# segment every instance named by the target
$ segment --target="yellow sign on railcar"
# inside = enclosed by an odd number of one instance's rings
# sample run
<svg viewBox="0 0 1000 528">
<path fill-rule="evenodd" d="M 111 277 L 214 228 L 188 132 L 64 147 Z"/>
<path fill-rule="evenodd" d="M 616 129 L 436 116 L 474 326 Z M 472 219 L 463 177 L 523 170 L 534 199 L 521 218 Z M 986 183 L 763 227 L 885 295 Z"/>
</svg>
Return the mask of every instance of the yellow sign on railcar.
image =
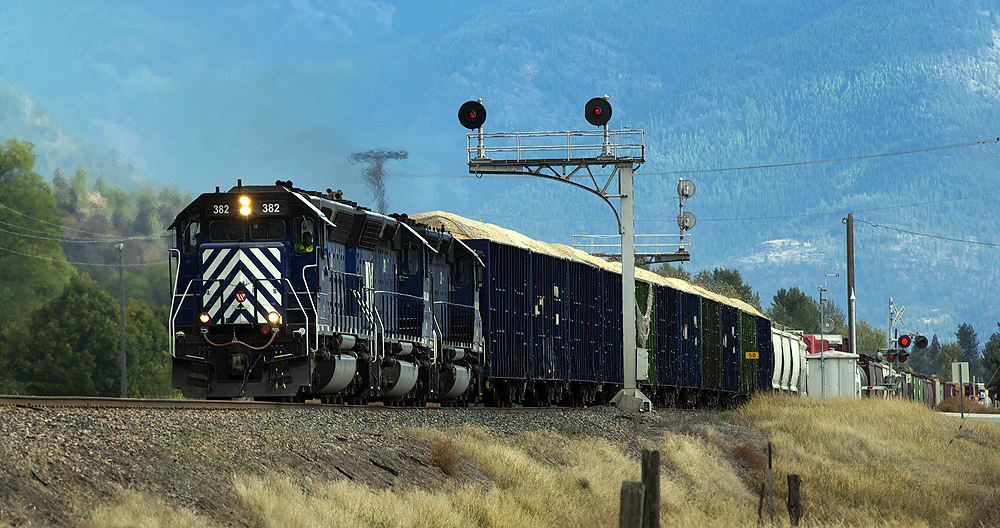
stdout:
<svg viewBox="0 0 1000 528">
<path fill-rule="evenodd" d="M 759 353 L 755 351 L 749 351 L 745 353 L 746 360 L 747 359 L 759 359 Z"/>
</svg>

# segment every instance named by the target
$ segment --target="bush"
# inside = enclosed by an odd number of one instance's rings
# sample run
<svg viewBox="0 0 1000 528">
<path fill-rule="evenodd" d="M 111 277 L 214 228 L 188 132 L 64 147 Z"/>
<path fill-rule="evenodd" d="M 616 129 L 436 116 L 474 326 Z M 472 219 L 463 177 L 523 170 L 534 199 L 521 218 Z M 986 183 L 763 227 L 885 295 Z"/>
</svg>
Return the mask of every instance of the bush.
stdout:
<svg viewBox="0 0 1000 528">
<path fill-rule="evenodd" d="M 449 440 L 441 439 L 436 442 L 431 451 L 430 465 L 441 468 L 446 475 L 451 475 L 455 472 L 455 467 L 458 461 L 458 456 L 452 443 Z"/>
<path fill-rule="evenodd" d="M 979 404 L 969 397 L 965 397 L 963 402 L 956 396 L 947 398 L 938 405 L 937 410 L 941 412 L 953 412 L 957 413 L 961 411 L 964 405 L 964 413 L 1000 414 L 1000 409 Z"/>
</svg>

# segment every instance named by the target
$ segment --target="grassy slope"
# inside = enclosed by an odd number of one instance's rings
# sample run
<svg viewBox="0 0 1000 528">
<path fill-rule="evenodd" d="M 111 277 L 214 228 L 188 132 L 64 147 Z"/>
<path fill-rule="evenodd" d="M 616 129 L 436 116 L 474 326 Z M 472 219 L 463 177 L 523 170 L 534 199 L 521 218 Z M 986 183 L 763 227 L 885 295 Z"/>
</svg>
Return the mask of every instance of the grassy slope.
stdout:
<svg viewBox="0 0 1000 528">
<path fill-rule="evenodd" d="M 775 513 L 780 525 L 788 525 L 784 505 L 787 473 L 803 476 L 804 526 L 977 526 L 997 519 L 1000 490 L 1000 428 L 987 423 L 967 422 L 953 443 L 960 422 L 908 402 L 876 400 L 814 400 L 767 396 L 758 398 L 732 415 L 733 422 L 759 428 L 774 444 Z M 450 443 L 458 456 L 475 466 L 496 484 L 490 489 L 472 488 L 416 489 L 402 492 L 376 491 L 348 482 L 291 481 L 287 478 L 234 475 L 233 484 L 241 503 L 232 507 L 250 509 L 259 520 L 258 526 L 434 527 L 480 526 L 521 528 L 558 526 L 617 527 L 618 495 L 622 480 L 639 480 L 639 465 L 634 455 L 603 441 L 555 432 L 531 432 L 509 440 L 499 440 L 473 428 L 414 432 Z M 763 445 L 730 445 L 722 429 L 732 426 L 724 422 L 721 428 L 696 428 L 692 435 L 668 433 L 648 447 L 661 450 L 661 520 L 663 526 L 755 526 L 757 522 L 757 491 L 765 480 Z M 90 514 L 89 526 L 210 526 L 209 522 L 188 512 L 169 510 L 156 499 L 126 493 L 116 503 L 99 507 Z"/>
</svg>

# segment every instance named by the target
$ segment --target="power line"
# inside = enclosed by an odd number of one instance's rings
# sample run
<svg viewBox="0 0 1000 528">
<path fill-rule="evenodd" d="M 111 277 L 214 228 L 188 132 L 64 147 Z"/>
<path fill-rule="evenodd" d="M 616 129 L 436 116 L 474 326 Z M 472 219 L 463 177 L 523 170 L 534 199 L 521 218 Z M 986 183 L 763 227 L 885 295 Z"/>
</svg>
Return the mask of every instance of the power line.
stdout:
<svg viewBox="0 0 1000 528">
<path fill-rule="evenodd" d="M 40 233 L 47 236 L 32 235 L 7 231 L 0 229 L 0 231 L 15 235 L 48 240 L 58 240 L 62 242 L 73 243 L 100 243 L 117 242 L 133 240 L 151 240 L 160 238 L 164 235 L 129 236 L 127 237 L 106 235 L 67 227 L 30 216 L 6 206 L 0 204 L 0 208 L 4 209 L 34 221 L 57 228 L 76 231 L 84 233 L 98 235 L 98 238 L 87 238 L 77 237 L 57 236 L 49 232 L 25 227 L 0 220 L 0 224 L 5 225 L 33 233 Z"/>
<path fill-rule="evenodd" d="M 761 220 L 785 219 L 824 216 L 841 215 L 852 213 L 872 212 L 910 207 L 917 207 L 986 197 L 1000 195 L 1000 191 L 976 195 L 945 199 L 916 203 L 911 203 L 846 211 L 836 211 L 817 213 L 806 213 L 800 214 L 734 218 L 716 218 L 698 219 L 698 222 L 715 222 Z M 455 213 L 460 215 L 499 218 L 556 221 L 578 221 L 601 222 L 614 222 L 612 218 L 603 219 L 587 218 L 564 218 L 538 217 L 511 215 L 492 215 L 476 213 Z M 667 220 L 644 220 L 636 219 L 635 222 L 656 223 L 664 222 Z"/>
<path fill-rule="evenodd" d="M 916 232 L 872 223 L 862 220 L 856 219 L 853 221 L 862 223 L 877 228 L 886 229 L 908 234 L 942 240 L 993 247 L 1000 247 L 1000 244 L 982 242 L 967 240 L 945 237 Z"/>
<path fill-rule="evenodd" d="M 5 252 L 21 256 L 56 262 L 64 262 L 68 264 L 88 266 L 107 267 L 118 267 L 120 264 L 102 264 L 83 262 L 64 261 L 56 258 L 37 255 L 32 255 L 9 249 L 4 247 L 0 247 L 0 250 Z M 149 263 L 127 264 L 121 264 L 126 267 L 137 267 L 161 265 L 168 262 L 164 260 L 164 261 Z"/>
<path fill-rule="evenodd" d="M 21 216 L 53 227 L 75 231 L 93 235 L 102 235 L 99 233 L 94 233 L 86 231 L 68 227 L 31 216 L 1 204 L 0 205 L 0 209 L 4 209 Z"/>
<path fill-rule="evenodd" d="M 854 156 L 806 161 L 718 168 L 653 172 L 636 172 L 635 176 L 640 176 L 698 174 L 717 172 L 728 172 L 761 169 L 779 168 L 810 165 L 888 157 L 967 147 L 977 145 L 984 145 L 994 143 L 1000 143 L 1000 137 L 946 145 L 919 148 L 907 150 Z M 439 174 L 404 174 L 408 177 L 447 178 L 483 178 L 483 174 Z M 530 174 L 490 174 L 490 178 L 533 178 L 537 176 Z"/>
<path fill-rule="evenodd" d="M 735 171 L 772 168 L 778 168 L 859 160 L 903 155 L 949 149 L 959 148 L 976 145 L 982 145 L 990 143 L 1000 143 L 1000 137 L 986 140 L 980 140 L 948 145 L 921 148 L 901 151 L 819 160 L 760 165 L 710 169 L 657 172 L 643 172 L 644 175 L 672 175 Z"/>
</svg>

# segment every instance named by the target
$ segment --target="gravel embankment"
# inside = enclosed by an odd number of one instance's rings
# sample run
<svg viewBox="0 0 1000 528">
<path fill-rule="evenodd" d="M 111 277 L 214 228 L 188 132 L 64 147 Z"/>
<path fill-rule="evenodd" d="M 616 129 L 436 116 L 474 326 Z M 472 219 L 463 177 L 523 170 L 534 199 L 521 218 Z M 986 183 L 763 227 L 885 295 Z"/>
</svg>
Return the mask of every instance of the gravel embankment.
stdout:
<svg viewBox="0 0 1000 528">
<path fill-rule="evenodd" d="M 400 488 L 450 483 L 492 486 L 490 480 L 463 461 L 451 476 L 430 465 L 431 442 L 405 433 L 410 428 L 438 429 L 473 426 L 500 438 L 540 429 L 568 436 L 597 436 L 622 446 L 628 453 L 650 444 L 666 430 L 699 435 L 705 425 L 743 435 L 742 429 L 719 421 L 717 412 L 663 411 L 631 415 L 610 407 L 560 411 L 528 412 L 430 408 L 404 409 L 285 408 L 270 410 L 205 410 L 0 407 L 0 527 L 21 525 L 76 526 L 82 513 L 96 505 L 113 499 L 125 488 L 163 499 L 170 507 L 193 509 L 224 525 L 243 525 L 242 513 L 229 508 L 236 502 L 225 498 L 233 473 L 274 474 L 317 480 L 347 479 L 376 488 Z"/>
</svg>

